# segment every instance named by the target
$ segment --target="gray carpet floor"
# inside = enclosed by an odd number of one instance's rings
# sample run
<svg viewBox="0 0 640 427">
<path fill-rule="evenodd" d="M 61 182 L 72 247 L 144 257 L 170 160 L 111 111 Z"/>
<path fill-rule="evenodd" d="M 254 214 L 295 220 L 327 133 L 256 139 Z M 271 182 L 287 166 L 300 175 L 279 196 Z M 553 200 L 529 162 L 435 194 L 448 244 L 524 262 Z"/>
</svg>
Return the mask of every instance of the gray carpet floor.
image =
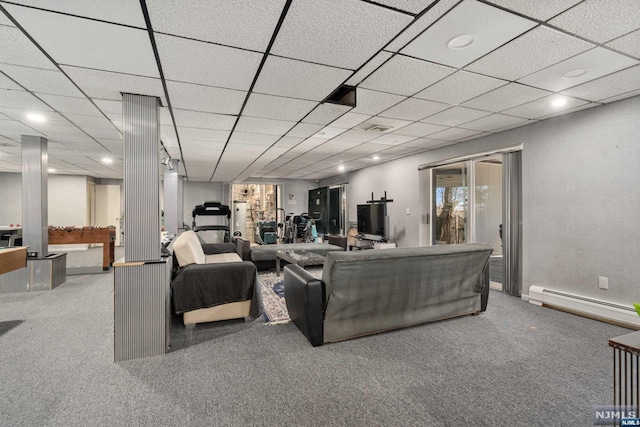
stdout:
<svg viewBox="0 0 640 427">
<path fill-rule="evenodd" d="M 254 322 L 230 321 L 199 325 L 193 330 L 185 330 L 176 318 L 172 330 L 172 350 L 168 355 L 119 363 L 113 363 L 113 273 L 108 274 L 69 276 L 66 283 L 52 291 L 0 295 L 0 426 L 236 426 L 259 425 L 298 426 L 529 426 L 592 425 L 592 406 L 612 404 L 612 355 L 606 339 L 630 332 L 626 329 L 550 309 L 537 307 L 492 290 L 487 312 L 479 316 L 469 316 L 313 348 L 293 324 L 267 325 L 260 319 Z"/>
</svg>

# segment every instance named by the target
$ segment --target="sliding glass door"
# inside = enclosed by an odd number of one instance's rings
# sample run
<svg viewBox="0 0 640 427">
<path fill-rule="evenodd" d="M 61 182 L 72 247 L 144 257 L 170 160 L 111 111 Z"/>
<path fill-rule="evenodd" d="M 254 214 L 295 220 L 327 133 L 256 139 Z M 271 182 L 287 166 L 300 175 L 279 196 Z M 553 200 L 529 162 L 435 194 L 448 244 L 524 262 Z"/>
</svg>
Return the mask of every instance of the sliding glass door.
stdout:
<svg viewBox="0 0 640 427">
<path fill-rule="evenodd" d="M 421 244 L 440 245 L 478 242 L 486 244 L 493 248 L 491 259 L 491 276 L 492 286 L 500 288 L 509 294 L 519 296 L 521 292 L 521 256 L 522 252 L 521 235 L 522 224 L 521 215 L 521 158 L 520 151 L 483 155 L 483 156 L 453 163 L 421 167 L 421 201 L 426 213 L 422 221 L 424 225 L 421 229 Z"/>
<path fill-rule="evenodd" d="M 468 198 L 469 194 L 468 175 L 468 168 L 467 161 L 444 166 L 433 169 L 434 197 L 435 204 L 432 214 L 434 219 L 433 244 L 439 245 L 444 244 L 457 244 L 469 241 L 468 216 Z"/>
</svg>

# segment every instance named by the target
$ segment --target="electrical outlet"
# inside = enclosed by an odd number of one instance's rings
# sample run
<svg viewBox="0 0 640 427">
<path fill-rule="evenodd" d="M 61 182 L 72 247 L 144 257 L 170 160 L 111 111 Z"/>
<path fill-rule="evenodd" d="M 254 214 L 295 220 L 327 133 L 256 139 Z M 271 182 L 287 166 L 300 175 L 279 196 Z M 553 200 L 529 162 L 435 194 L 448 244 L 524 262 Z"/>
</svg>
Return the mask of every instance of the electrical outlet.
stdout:
<svg viewBox="0 0 640 427">
<path fill-rule="evenodd" d="M 406 215 L 410 215 L 411 214 L 411 210 L 410 208 L 406 208 Z"/>
<path fill-rule="evenodd" d="M 606 277 L 599 277 L 599 288 L 602 289 L 608 290 L 608 278 Z"/>
</svg>

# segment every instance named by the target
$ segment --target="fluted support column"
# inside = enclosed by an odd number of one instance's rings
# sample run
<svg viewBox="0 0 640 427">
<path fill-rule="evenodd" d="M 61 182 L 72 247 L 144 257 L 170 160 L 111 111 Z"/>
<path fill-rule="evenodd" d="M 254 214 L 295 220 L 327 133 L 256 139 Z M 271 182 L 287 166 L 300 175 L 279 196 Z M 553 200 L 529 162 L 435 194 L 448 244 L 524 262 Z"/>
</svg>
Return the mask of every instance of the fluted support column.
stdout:
<svg viewBox="0 0 640 427">
<path fill-rule="evenodd" d="M 29 247 L 28 253 L 37 253 L 38 258 L 48 256 L 48 153 L 47 149 L 48 143 L 47 139 L 40 137 L 22 135 L 21 140 L 22 170 L 22 227 L 23 245 Z"/>
<path fill-rule="evenodd" d="M 156 260 L 160 258 L 160 203 L 159 196 L 160 180 L 159 171 L 160 159 L 159 145 L 160 141 L 159 100 L 155 97 L 124 93 L 123 98 L 124 162 L 124 241 L 126 262 L 149 260 Z"/>
</svg>

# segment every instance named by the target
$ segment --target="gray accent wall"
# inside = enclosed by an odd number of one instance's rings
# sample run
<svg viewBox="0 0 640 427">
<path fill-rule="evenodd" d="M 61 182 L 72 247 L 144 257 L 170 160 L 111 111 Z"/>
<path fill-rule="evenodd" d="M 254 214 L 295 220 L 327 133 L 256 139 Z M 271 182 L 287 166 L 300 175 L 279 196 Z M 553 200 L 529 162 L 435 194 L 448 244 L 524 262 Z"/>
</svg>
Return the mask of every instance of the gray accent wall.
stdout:
<svg viewBox="0 0 640 427">
<path fill-rule="evenodd" d="M 415 246 L 419 244 L 418 228 L 419 212 L 418 181 L 418 165 L 425 164 L 522 144 L 523 194 L 523 293 L 527 295 L 530 285 L 537 285 L 596 299 L 627 305 L 640 300 L 640 131 L 640 97 L 634 97 L 466 142 L 445 147 L 321 181 L 321 185 L 349 181 L 350 220 L 355 220 L 355 205 L 370 199 L 372 190 L 377 199 L 385 189 L 394 202 L 389 207 L 391 235 L 396 238 L 399 246 Z M 609 277 L 609 290 L 598 289 L 598 276 Z M 407 207 L 412 210 L 409 216 L 404 212 Z"/>
<path fill-rule="evenodd" d="M 218 182 L 199 182 L 185 181 L 183 185 L 183 221 L 191 228 L 193 218 L 192 213 L 194 206 L 201 204 L 206 201 L 218 201 L 224 203 L 222 191 L 222 183 Z"/>
</svg>

